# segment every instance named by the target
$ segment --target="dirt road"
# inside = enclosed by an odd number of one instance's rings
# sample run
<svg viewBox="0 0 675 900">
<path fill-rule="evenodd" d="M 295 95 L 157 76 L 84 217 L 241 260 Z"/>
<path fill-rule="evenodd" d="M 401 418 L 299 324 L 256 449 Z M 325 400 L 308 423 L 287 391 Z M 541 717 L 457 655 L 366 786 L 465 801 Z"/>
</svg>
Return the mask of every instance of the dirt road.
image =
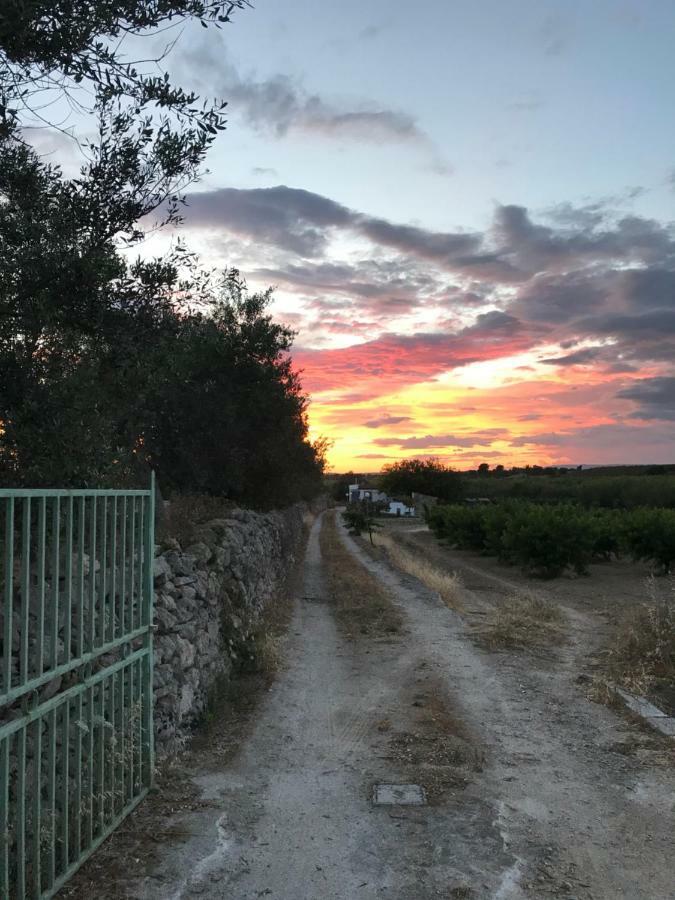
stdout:
<svg viewBox="0 0 675 900">
<path fill-rule="evenodd" d="M 254 728 L 232 762 L 193 773 L 193 780 L 210 803 L 207 808 L 177 815 L 166 825 L 183 836 L 162 842 L 159 862 L 143 879 L 127 882 L 120 896 L 165 900 L 197 897 L 239 900 L 267 897 L 279 900 L 481 898 L 563 897 L 569 900 L 671 900 L 675 899 L 674 771 L 625 752 L 630 725 L 609 710 L 588 701 L 575 681 L 574 649 L 537 661 L 484 653 L 468 640 L 461 619 L 419 583 L 370 558 L 343 532 L 349 551 L 387 586 L 406 616 L 402 635 L 352 641 L 336 628 L 327 593 L 318 540 L 321 518 L 310 533 L 303 588 L 284 649 L 287 664 L 261 706 Z M 415 714 L 431 700 L 431 691 L 440 691 L 466 735 L 471 733 L 480 765 L 465 767 L 452 790 L 425 806 L 374 806 L 371 800 L 375 783 L 407 781 L 410 771 L 392 751 L 392 731 L 423 739 L 415 730 Z"/>
</svg>

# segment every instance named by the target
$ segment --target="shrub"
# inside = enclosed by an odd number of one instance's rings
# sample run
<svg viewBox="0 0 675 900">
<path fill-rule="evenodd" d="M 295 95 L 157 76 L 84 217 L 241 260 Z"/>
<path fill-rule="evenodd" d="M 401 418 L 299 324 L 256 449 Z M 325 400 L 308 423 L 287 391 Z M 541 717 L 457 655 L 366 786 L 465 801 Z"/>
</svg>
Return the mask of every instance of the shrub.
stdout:
<svg viewBox="0 0 675 900">
<path fill-rule="evenodd" d="M 652 561 L 661 567 L 664 572 L 670 571 L 671 565 L 675 559 L 675 510 L 663 509 L 639 508 L 625 515 L 623 525 L 623 540 L 628 551 L 635 560 Z"/>
<path fill-rule="evenodd" d="M 446 507 L 442 506 L 425 507 L 425 519 L 431 531 L 439 538 L 443 536 L 443 530 L 444 514 Z"/>
<path fill-rule="evenodd" d="M 509 520 L 513 513 L 513 504 L 507 505 L 498 505 L 482 508 L 485 538 L 484 549 L 487 554 L 497 556 L 503 563 L 512 561 L 504 545 L 503 536 Z"/>
<path fill-rule="evenodd" d="M 643 603 L 627 612 L 619 626 L 609 650 L 608 663 L 609 671 L 615 681 L 625 686 L 628 690 L 640 693 L 675 697 L 675 584 L 665 595 L 659 596 L 652 578 L 648 583 L 648 595 Z"/>
<path fill-rule="evenodd" d="M 177 539 L 184 546 L 193 541 L 193 534 L 195 527 L 203 524 L 212 519 L 226 517 L 234 504 L 226 499 L 202 494 L 176 494 L 171 496 L 162 514 L 158 514 L 157 540 Z"/>
<path fill-rule="evenodd" d="M 360 536 L 365 530 L 370 535 L 371 544 L 373 541 L 372 536 L 375 529 L 381 527 L 375 518 L 379 509 L 378 505 L 367 501 L 363 501 L 349 504 L 342 514 L 343 520 L 353 534 Z"/>
<path fill-rule="evenodd" d="M 554 577 L 561 574 L 566 568 L 571 567 L 579 574 L 585 574 L 593 553 L 593 529 L 589 516 L 574 506 L 561 506 L 551 507 L 530 505 L 515 509 L 506 526 L 502 539 L 508 557 L 533 573 L 542 577 Z"/>
<path fill-rule="evenodd" d="M 589 514 L 593 536 L 593 558 L 608 560 L 621 555 L 622 547 L 622 524 L 624 515 L 618 511 L 598 509 L 593 511 Z"/>
<path fill-rule="evenodd" d="M 447 540 L 451 545 L 461 549 L 467 549 L 481 551 L 485 550 L 485 533 L 483 512 L 481 508 L 458 505 L 438 507 L 431 510 L 429 516 L 430 526 L 440 538 Z"/>
</svg>

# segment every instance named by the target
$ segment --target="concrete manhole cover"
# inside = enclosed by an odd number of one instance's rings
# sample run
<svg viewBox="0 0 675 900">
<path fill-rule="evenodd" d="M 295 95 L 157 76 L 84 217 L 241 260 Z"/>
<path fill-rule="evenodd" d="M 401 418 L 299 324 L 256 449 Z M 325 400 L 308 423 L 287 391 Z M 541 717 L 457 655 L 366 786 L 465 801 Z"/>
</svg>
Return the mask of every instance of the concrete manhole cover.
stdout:
<svg viewBox="0 0 675 900">
<path fill-rule="evenodd" d="M 424 790 L 420 785 L 410 784 L 375 784 L 373 792 L 373 803 L 376 805 L 424 805 L 426 802 L 426 796 Z"/>
</svg>

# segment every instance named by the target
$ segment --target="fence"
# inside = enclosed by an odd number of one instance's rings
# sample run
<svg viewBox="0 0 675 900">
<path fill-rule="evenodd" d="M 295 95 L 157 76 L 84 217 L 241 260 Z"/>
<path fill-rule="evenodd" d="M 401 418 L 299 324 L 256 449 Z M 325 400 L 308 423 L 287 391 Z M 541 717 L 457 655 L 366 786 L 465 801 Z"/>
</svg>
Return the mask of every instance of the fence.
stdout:
<svg viewBox="0 0 675 900">
<path fill-rule="evenodd" d="M 0 589 L 2 593 L 0 689 L 0 899 L 51 898 L 80 865 L 147 793 L 153 775 L 152 680 L 152 615 L 154 535 L 154 485 L 148 491 L 68 490 L 0 490 Z"/>
</svg>

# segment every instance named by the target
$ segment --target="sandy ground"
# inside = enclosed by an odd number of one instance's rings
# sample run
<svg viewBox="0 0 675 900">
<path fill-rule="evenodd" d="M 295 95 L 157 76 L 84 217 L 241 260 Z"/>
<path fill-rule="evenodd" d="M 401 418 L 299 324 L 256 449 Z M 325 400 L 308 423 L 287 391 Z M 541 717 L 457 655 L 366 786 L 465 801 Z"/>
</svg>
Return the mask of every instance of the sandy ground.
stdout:
<svg viewBox="0 0 675 900">
<path fill-rule="evenodd" d="M 350 641 L 336 629 L 326 589 L 318 542 L 319 518 L 310 535 L 302 593 L 297 602 L 284 649 L 287 664 L 261 704 L 236 753 L 193 755 L 190 788 L 200 801 L 176 809 L 155 823 L 156 850 L 141 876 L 110 873 L 106 896 L 174 900 L 195 896 L 239 900 L 266 896 L 279 900 L 479 898 L 565 898 L 569 900 L 675 900 L 675 840 L 673 836 L 675 770 L 663 762 L 664 756 L 630 721 L 588 700 L 577 678 L 599 638 L 592 627 L 597 613 L 573 598 L 567 603 L 573 630 L 569 644 L 544 657 L 484 652 L 468 637 L 465 622 L 422 585 L 367 554 L 342 532 L 349 551 L 388 587 L 406 617 L 401 636 Z M 431 763 L 410 766 L 394 748 L 397 737 L 410 739 L 413 750 L 428 739 L 418 716 L 440 694 L 465 739 L 470 734 L 478 764 L 462 765 L 428 806 L 379 808 L 371 803 L 374 783 L 410 781 L 434 783 Z M 464 604 L 475 615 L 500 592 L 508 591 L 511 578 L 469 559 L 464 560 Z"/>
</svg>

